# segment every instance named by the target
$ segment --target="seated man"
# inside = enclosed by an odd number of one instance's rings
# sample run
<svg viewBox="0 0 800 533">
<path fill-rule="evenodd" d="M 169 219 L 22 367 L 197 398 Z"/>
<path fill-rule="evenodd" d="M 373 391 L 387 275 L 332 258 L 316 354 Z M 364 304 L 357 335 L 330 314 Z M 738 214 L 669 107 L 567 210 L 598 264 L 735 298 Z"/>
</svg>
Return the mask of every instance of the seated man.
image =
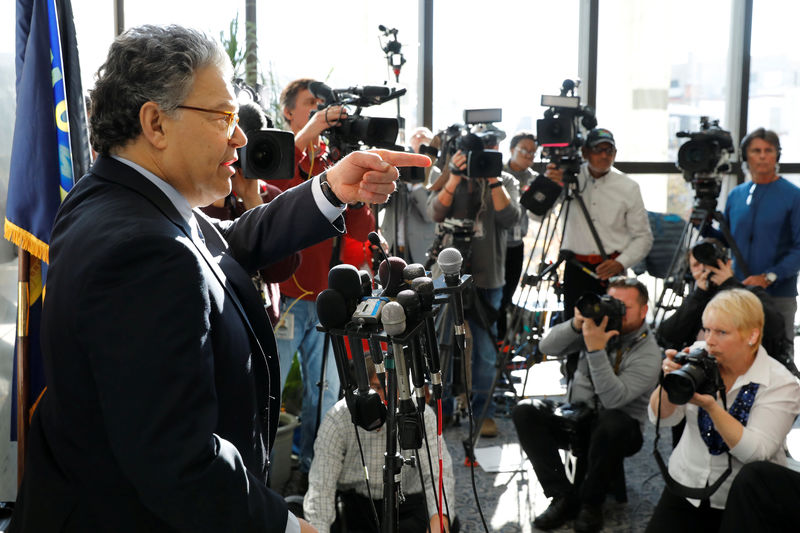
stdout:
<svg viewBox="0 0 800 533">
<path fill-rule="evenodd" d="M 661 357 L 659 348 L 645 321 L 648 307 L 648 291 L 642 283 L 634 279 L 612 278 L 609 284 L 608 294 L 624 303 L 625 311 L 619 331 L 605 331 L 610 318 L 605 315 L 599 325 L 582 315 L 576 307 L 574 319 L 554 326 L 539 345 L 543 353 L 554 355 L 568 354 L 580 350 L 578 365 L 566 397 L 573 404 L 582 402 L 597 411 L 592 422 L 585 455 L 579 458 L 575 487 L 569 482 L 557 449 L 570 447 L 569 437 L 550 403 L 538 400 L 520 402 L 511 414 L 523 447 L 547 496 L 553 498 L 548 509 L 533 520 L 535 528 L 547 530 L 556 528 L 577 515 L 574 530 L 584 532 L 600 531 L 603 522 L 602 505 L 613 475 L 622 464 L 623 458 L 635 454 L 642 446 L 642 429 L 646 416 L 648 398 L 658 381 Z"/>
<path fill-rule="evenodd" d="M 314 457 L 309 475 L 309 486 L 304 501 L 305 518 L 322 533 L 345 531 L 343 521 L 336 518 L 336 493 L 342 493 L 347 533 L 369 532 L 377 531 L 369 501 L 370 496 L 382 522 L 383 477 L 381 473 L 385 462 L 386 435 L 382 427 L 372 432 L 357 428 L 366 464 L 369 470 L 369 493 L 365 484 L 362 462 L 346 400 L 342 398 L 331 408 L 322 423 L 314 446 Z M 401 485 L 406 501 L 400 505 L 399 530 L 405 533 L 424 533 L 429 526 L 431 532 L 440 532 L 439 517 L 437 513 L 439 468 L 436 452 L 436 417 L 432 409 L 426 405 L 424 416 L 425 429 L 428 440 L 428 451 L 420 450 L 417 459 L 417 467 L 403 465 L 401 472 Z M 442 445 L 444 472 L 443 484 L 450 511 L 454 511 L 455 499 L 452 463 L 447 447 Z M 385 402 L 384 393 L 369 357 L 366 364 L 370 374 L 370 385 Z M 446 507 L 443 511 L 445 531 L 450 531 Z M 427 454 L 432 460 L 435 479 L 431 480 Z M 416 469 L 421 468 L 425 486 L 424 498 L 419 475 Z M 405 459 L 411 455 L 410 451 L 401 452 Z M 432 489 L 433 485 L 437 486 L 436 495 Z"/>
</svg>

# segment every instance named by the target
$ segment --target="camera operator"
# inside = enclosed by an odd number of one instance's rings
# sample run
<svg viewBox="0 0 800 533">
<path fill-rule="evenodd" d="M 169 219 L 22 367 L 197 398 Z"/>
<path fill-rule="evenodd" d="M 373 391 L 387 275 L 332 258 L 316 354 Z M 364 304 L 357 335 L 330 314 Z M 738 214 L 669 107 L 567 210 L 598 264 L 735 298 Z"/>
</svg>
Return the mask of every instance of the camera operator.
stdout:
<svg viewBox="0 0 800 533">
<path fill-rule="evenodd" d="M 588 269 L 594 271 L 600 279 L 595 279 L 570 262 L 564 264 L 564 319 L 570 318 L 576 301 L 585 292 L 601 293 L 605 291 L 604 281 L 615 275 L 624 274 L 625 270 L 645 258 L 653 243 L 653 237 L 638 183 L 613 167 L 616 151 L 615 141 L 611 131 L 601 128 L 594 128 L 588 134 L 582 152 L 585 161 L 577 177 L 579 189 L 604 248 L 610 254 L 608 259 L 603 259 L 590 231 L 589 225 L 577 205 L 571 206 L 566 223 L 562 248 L 574 252 L 576 259 Z M 563 171 L 550 162 L 544 176 L 563 185 Z"/>
<path fill-rule="evenodd" d="M 708 498 L 701 500 L 684 498 L 665 488 L 646 530 L 650 532 L 695 531 L 717 531 L 731 482 L 744 463 L 761 460 L 784 464 L 783 442 L 800 408 L 800 386 L 788 370 L 769 356 L 761 344 L 764 316 L 760 302 L 751 292 L 741 289 L 732 289 L 719 292 L 707 305 L 703 313 L 703 325 L 706 332 L 705 350 L 715 361 L 711 367 L 716 375 L 695 379 L 694 392 L 686 404 L 678 405 L 671 402 L 668 394 L 667 379 L 675 371 L 688 372 L 675 362 L 676 350 L 667 350 L 663 365 L 665 387 L 653 390 L 649 405 L 649 417 L 654 424 L 658 416 L 664 426 L 672 426 L 684 418 L 687 422 L 685 431 L 669 460 L 669 473 L 677 482 L 690 487 L 704 488 L 710 486 L 719 479 L 731 460 L 732 474 Z M 704 383 L 719 379 L 729 406 L 727 412 L 719 399 L 705 392 Z"/>
<path fill-rule="evenodd" d="M 725 208 L 725 218 L 735 241 L 749 270 L 749 276 L 745 277 L 743 268 L 734 261 L 734 272 L 744 285 L 763 287 L 774 300 L 784 317 L 786 336 L 789 343 L 789 353 L 793 355 L 794 331 L 794 321 L 797 308 L 797 278 L 800 267 L 800 189 L 777 174 L 781 147 L 778 136 L 774 131 L 758 128 L 746 136 L 741 143 L 741 159 L 752 180 L 735 187 L 728 196 Z"/>
<path fill-rule="evenodd" d="M 523 238 L 527 235 L 529 221 L 526 210 L 521 208 L 518 223 L 508 231 L 508 239 L 506 257 L 506 268 L 505 281 L 498 320 L 498 334 L 500 339 L 505 338 L 507 322 L 507 308 L 511 302 L 522 272 L 524 251 Z M 510 141 L 510 149 L 511 157 L 505 164 L 503 170 L 516 178 L 518 182 L 519 192 L 524 191 L 536 177 L 537 173 L 531 169 L 537 149 L 536 138 L 533 133 L 522 131 L 515 134 Z"/>
<path fill-rule="evenodd" d="M 201 209 L 208 216 L 222 220 L 234 220 L 246 211 L 264 203 L 270 203 L 281 191 L 276 187 L 256 179 L 249 178 L 244 175 L 241 165 L 234 165 L 235 173 L 231 179 L 232 193 Z M 279 283 L 289 278 L 300 264 L 301 256 L 299 252 L 295 253 L 259 271 L 252 279 L 261 294 L 267 314 L 274 328 L 279 318 L 280 294 Z M 251 102 L 240 105 L 239 112 L 239 125 L 246 135 L 255 130 L 260 130 L 267 127 L 267 122 L 262 109 L 258 104 Z"/>
<path fill-rule="evenodd" d="M 395 255 L 404 259 L 409 264 L 415 262 L 424 264 L 426 260 L 426 253 L 434 239 L 435 233 L 435 225 L 427 212 L 428 191 L 424 180 L 405 183 L 401 174 L 401 183 L 398 183 L 398 190 L 390 198 L 385 207 L 381 231 Z M 420 147 L 424 144 L 429 146 L 433 138 L 433 134 L 428 128 L 420 127 L 412 131 L 410 138 L 410 148 L 415 153 L 420 153 Z M 420 173 L 427 175 L 426 169 L 420 169 Z"/>
<path fill-rule="evenodd" d="M 434 189 L 428 200 L 428 213 L 435 222 L 443 222 L 446 218 L 473 221 L 469 253 L 471 268 L 462 272 L 471 274 L 476 288 L 473 307 L 483 306 L 483 315 L 494 314 L 485 321 L 480 319 L 475 309 L 467 312 L 467 320 L 473 339 L 472 362 L 472 407 L 474 413 L 480 413 L 488 400 L 489 406 L 480 430 L 481 437 L 493 437 L 497 435 L 497 426 L 494 420 L 494 402 L 487 396 L 494 377 L 497 351 L 496 344 L 496 314 L 499 309 L 505 277 L 505 263 L 507 240 L 506 231 L 517 222 L 520 214 L 519 197 L 513 176 L 503 173 L 500 177 L 480 178 L 470 178 L 461 173 L 467 168 L 467 156 L 459 149 L 453 156 L 437 182 L 445 184 L 439 189 Z M 496 149 L 498 142 L 497 133 L 487 133 L 483 138 L 487 149 Z M 453 407 L 447 402 L 447 410 Z"/>
<path fill-rule="evenodd" d="M 754 286 L 746 287 L 734 277 L 731 260 L 727 259 L 727 253 L 722 243 L 715 238 L 707 238 L 697 244 L 688 253 L 689 270 L 695 282 L 695 288 L 683 301 L 673 315 L 662 321 L 657 330 L 657 338 L 661 346 L 680 350 L 705 337 L 702 325 L 702 313 L 710 299 L 720 291 L 736 288 L 746 289 L 753 293 L 761 302 L 765 318 L 762 344 L 768 353 L 780 361 L 786 358 L 787 350 L 783 317 L 771 298 L 762 287 Z M 694 249 L 715 250 L 714 257 L 702 258 L 705 262 L 698 260 L 694 253 Z"/>
<path fill-rule="evenodd" d="M 646 419 L 647 400 L 658 380 L 661 357 L 659 349 L 646 323 L 648 294 L 645 286 L 636 279 L 619 277 L 610 280 L 608 292 L 619 310 L 614 312 L 621 324 L 618 330 L 605 331 L 612 317 L 606 312 L 599 324 L 594 319 L 585 317 L 576 307 L 573 319 L 554 326 L 539 344 L 543 353 L 554 355 L 568 354 L 580 350 L 578 365 L 566 397 L 573 408 L 591 409 L 595 411 L 588 436 L 572 440 L 552 402 L 545 400 L 526 400 L 514 407 L 512 417 L 522 446 L 532 464 L 546 496 L 553 498 L 549 506 L 532 524 L 539 529 L 555 529 L 576 516 L 575 531 L 587 532 L 600 531 L 603 523 L 602 505 L 611 480 L 622 465 L 623 459 L 636 453 L 642 446 L 642 429 Z M 558 452 L 571 446 L 578 459 L 578 465 L 574 487 L 568 480 Z"/>
<path fill-rule="evenodd" d="M 284 490 L 284 494 L 304 494 L 307 488 L 307 478 L 313 455 L 313 445 L 317 427 L 317 403 L 322 402 L 322 417 L 338 399 L 340 383 L 330 345 L 326 358 L 323 354 L 325 334 L 315 329 L 319 322 L 316 312 L 316 296 L 327 287 L 328 269 L 345 261 L 361 269 L 363 260 L 347 259 L 345 252 L 352 249 L 364 250 L 368 235 L 375 227 L 375 220 L 370 208 L 363 204 L 350 206 L 344 213 L 346 235 L 326 240 L 302 250 L 302 262 L 292 278 L 280 284 L 281 294 L 280 319 L 275 329 L 280 358 L 281 392 L 284 386 L 296 351 L 299 359 L 303 385 L 300 455 L 299 465 Z M 295 177 L 289 180 L 270 180 L 270 183 L 284 190 L 302 183 L 333 165 L 326 146 L 319 137 L 320 133 L 347 115 L 341 106 L 330 106 L 311 115 L 321 101 L 313 96 L 309 89 L 312 79 L 298 79 L 288 84 L 281 94 L 283 113 L 295 137 Z M 324 359 L 326 361 L 324 387 L 321 400 L 319 383 Z"/>
</svg>

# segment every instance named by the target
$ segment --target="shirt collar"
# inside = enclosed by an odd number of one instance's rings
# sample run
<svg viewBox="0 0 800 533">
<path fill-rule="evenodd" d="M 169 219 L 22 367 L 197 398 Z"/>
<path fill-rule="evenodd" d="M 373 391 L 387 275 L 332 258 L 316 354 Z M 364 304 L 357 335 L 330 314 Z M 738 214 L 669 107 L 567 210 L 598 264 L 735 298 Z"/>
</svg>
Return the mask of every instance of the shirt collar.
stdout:
<svg viewBox="0 0 800 533">
<path fill-rule="evenodd" d="M 194 218 L 192 209 L 188 201 L 180 192 L 164 180 L 155 174 L 134 162 L 117 155 L 111 155 L 112 158 L 134 169 L 150 181 L 163 192 L 174 206 L 183 219 L 188 223 Z"/>
</svg>

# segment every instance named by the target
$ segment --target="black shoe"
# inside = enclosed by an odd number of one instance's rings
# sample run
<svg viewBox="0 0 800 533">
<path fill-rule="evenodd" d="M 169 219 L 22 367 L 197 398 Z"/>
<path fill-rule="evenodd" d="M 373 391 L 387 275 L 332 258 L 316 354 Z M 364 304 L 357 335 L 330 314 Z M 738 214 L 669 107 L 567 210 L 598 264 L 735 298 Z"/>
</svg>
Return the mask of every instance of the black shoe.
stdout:
<svg viewBox="0 0 800 533">
<path fill-rule="evenodd" d="M 578 533 L 594 533 L 600 531 L 603 526 L 603 509 L 602 504 L 583 504 L 574 523 L 574 530 Z"/>
<path fill-rule="evenodd" d="M 546 510 L 534 519 L 533 524 L 537 529 L 546 530 L 554 529 L 562 525 L 577 515 L 579 510 L 579 504 L 573 496 L 569 495 L 555 496 Z"/>
</svg>

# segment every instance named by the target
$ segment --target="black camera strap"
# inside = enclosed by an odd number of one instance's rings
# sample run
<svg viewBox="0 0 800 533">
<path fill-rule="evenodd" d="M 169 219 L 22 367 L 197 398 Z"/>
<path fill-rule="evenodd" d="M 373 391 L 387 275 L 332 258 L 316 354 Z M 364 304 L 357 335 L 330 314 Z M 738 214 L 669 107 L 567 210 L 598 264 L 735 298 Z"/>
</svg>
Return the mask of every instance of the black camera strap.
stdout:
<svg viewBox="0 0 800 533">
<path fill-rule="evenodd" d="M 693 487 L 689 487 L 678 482 L 670 475 L 667 466 L 658 450 L 658 444 L 660 437 L 661 402 L 663 390 L 663 385 L 659 384 L 659 391 L 658 410 L 656 420 L 655 436 L 653 448 L 653 454 L 666 485 L 669 490 L 674 494 L 681 497 L 700 500 L 706 500 L 719 489 L 732 472 L 732 457 L 729 451 L 726 451 L 728 458 L 728 464 L 726 469 L 714 483 L 703 488 Z M 722 398 L 723 407 L 727 412 L 727 396 L 723 391 L 721 394 Z"/>
</svg>

